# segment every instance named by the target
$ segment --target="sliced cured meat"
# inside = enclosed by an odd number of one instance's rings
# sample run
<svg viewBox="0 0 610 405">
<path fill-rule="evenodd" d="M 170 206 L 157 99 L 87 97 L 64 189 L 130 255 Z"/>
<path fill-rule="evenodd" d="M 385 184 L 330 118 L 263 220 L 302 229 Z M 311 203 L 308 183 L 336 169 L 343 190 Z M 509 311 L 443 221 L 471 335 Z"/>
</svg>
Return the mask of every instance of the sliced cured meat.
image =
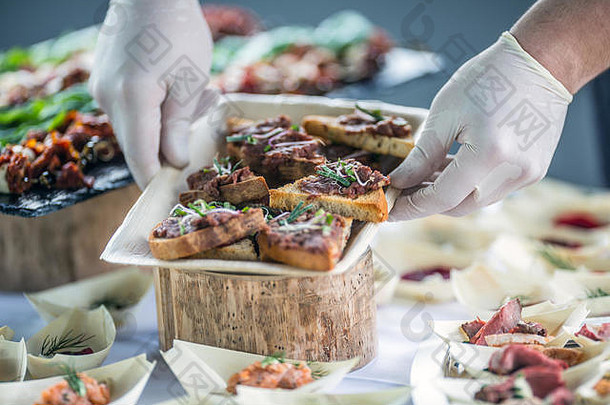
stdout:
<svg viewBox="0 0 610 405">
<path fill-rule="evenodd" d="M 469 340 L 472 339 L 485 324 L 485 322 L 481 320 L 477 317 L 477 319 L 473 321 L 467 322 L 461 325 L 461 330 L 465 333 Z"/>
<path fill-rule="evenodd" d="M 524 368 L 517 373 L 524 375 L 524 376 L 531 388 L 534 396 L 543 399 L 545 398 L 559 388 L 565 387 L 565 384 L 562 378 L 562 369 L 557 367 L 533 366 L 531 367 Z"/>
<path fill-rule="evenodd" d="M 522 308 L 519 299 L 513 299 L 500 308 L 484 326 L 478 331 L 476 335 L 471 338 L 469 342 L 479 345 L 487 345 L 485 338 L 488 335 L 506 333 L 515 328 L 521 319 L 521 310 Z"/>
<path fill-rule="evenodd" d="M 583 336 L 595 341 L 606 341 L 610 340 L 610 323 L 605 323 L 599 326 L 591 325 L 583 325 L 581 329 L 576 333 L 576 336 Z"/>
<path fill-rule="evenodd" d="M 510 345 L 495 353 L 491 357 L 489 364 L 489 371 L 499 375 L 507 375 L 526 367 L 537 366 L 552 368 L 565 369 L 569 366 L 566 362 L 549 358 L 542 352 L 533 348 L 523 345 Z"/>
<path fill-rule="evenodd" d="M 592 214 L 587 212 L 579 212 L 568 212 L 558 215 L 554 220 L 554 224 L 557 226 L 565 226 L 583 229 L 594 229 L 599 228 L 606 225 Z"/>
</svg>

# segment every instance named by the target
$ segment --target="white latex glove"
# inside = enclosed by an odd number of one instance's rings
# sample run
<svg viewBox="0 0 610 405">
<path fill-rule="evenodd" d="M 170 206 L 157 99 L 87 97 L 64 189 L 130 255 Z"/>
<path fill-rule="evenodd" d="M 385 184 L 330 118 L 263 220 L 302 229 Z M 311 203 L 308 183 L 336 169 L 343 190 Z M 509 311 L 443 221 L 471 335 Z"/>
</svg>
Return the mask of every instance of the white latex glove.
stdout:
<svg viewBox="0 0 610 405">
<path fill-rule="evenodd" d="M 458 216 L 467 214 L 477 209 L 498 201 L 512 191 L 538 181 L 546 174 L 561 134 L 568 106 L 573 97 L 568 90 L 520 46 L 511 33 L 504 33 L 495 44 L 463 65 L 442 88 L 433 101 L 427 121 L 414 149 L 401 165 L 391 174 L 392 186 L 405 189 L 417 186 L 440 170 L 440 175 L 429 185 L 404 191 L 391 212 L 390 220 L 412 219 L 439 213 Z M 454 159 L 444 168 L 446 156 L 454 141 L 462 144 Z"/>
<path fill-rule="evenodd" d="M 94 67 L 89 83 L 90 90 L 102 109 L 109 115 L 127 163 L 138 185 L 143 188 L 160 168 L 162 160 L 177 168 L 187 166 L 189 157 L 188 141 L 189 127 L 195 115 L 200 115 L 213 97 L 213 92 L 204 90 L 208 82 L 212 53 L 212 38 L 197 0 L 112 0 L 97 42 Z"/>
</svg>

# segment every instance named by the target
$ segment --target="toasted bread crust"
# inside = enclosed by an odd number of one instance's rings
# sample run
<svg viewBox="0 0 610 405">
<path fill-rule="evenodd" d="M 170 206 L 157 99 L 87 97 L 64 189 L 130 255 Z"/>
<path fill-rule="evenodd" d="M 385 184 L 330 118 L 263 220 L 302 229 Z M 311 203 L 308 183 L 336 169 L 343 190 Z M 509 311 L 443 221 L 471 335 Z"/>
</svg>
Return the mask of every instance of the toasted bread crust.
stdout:
<svg viewBox="0 0 610 405">
<path fill-rule="evenodd" d="M 316 115 L 311 115 L 303 117 L 302 124 L 308 134 L 321 137 L 335 143 L 343 144 L 376 153 L 404 158 L 410 153 L 414 146 L 414 141 L 412 136 L 405 138 L 401 138 L 391 137 L 363 131 L 355 133 L 346 131 L 345 126 L 337 123 L 337 117 Z"/>
<path fill-rule="evenodd" d="M 161 260 L 171 260 L 185 257 L 214 248 L 234 243 L 266 227 L 266 223 L 262 209 L 250 209 L 241 216 L 229 219 L 227 222 L 219 226 L 206 228 L 175 238 L 167 239 L 154 237 L 153 231 L 150 234 L 148 240 L 149 246 L 154 257 Z"/>
<path fill-rule="evenodd" d="M 337 246 L 333 245 L 328 247 L 324 252 L 317 252 L 313 253 L 303 249 L 283 249 L 276 245 L 270 245 L 266 233 L 260 233 L 257 237 L 257 241 L 260 251 L 261 260 L 266 261 L 276 261 L 299 268 L 320 271 L 328 271 L 333 269 L 341 254 Z"/>
<path fill-rule="evenodd" d="M 268 198 L 269 190 L 265 179 L 261 176 L 257 176 L 234 184 L 225 185 L 220 187 L 220 197 L 216 198 L 201 190 L 191 190 L 181 193 L 179 199 L 181 204 L 186 205 L 195 201 L 195 200 L 202 199 L 207 202 L 219 200 L 228 202 L 234 205 L 238 205 L 250 201 L 259 201 Z"/>
<path fill-rule="evenodd" d="M 338 195 L 312 195 L 304 192 L 298 187 L 299 181 L 280 188 L 270 190 L 270 207 L 285 210 L 291 210 L 295 208 L 301 200 L 304 204 L 312 204 L 316 208 L 322 208 L 329 212 L 367 222 L 382 222 L 388 219 L 388 206 L 383 189 L 380 188 L 367 193 L 354 199 Z"/>
</svg>

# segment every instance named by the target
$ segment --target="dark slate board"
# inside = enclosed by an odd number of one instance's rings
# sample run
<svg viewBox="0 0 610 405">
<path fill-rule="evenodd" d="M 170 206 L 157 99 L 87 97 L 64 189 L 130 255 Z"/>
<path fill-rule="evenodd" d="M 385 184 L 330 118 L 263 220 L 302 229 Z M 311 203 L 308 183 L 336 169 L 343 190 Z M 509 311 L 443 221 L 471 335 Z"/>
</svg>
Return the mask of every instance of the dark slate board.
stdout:
<svg viewBox="0 0 610 405">
<path fill-rule="evenodd" d="M 10 215 L 25 217 L 36 217 L 43 216 L 84 201 L 108 191 L 118 189 L 133 183 L 131 175 L 124 161 L 118 161 L 105 164 L 101 164 L 88 171 L 87 174 L 95 177 L 94 187 L 91 189 L 84 188 L 76 190 L 56 190 L 36 189 L 19 196 L 3 194 L 0 194 L 0 213 Z"/>
</svg>

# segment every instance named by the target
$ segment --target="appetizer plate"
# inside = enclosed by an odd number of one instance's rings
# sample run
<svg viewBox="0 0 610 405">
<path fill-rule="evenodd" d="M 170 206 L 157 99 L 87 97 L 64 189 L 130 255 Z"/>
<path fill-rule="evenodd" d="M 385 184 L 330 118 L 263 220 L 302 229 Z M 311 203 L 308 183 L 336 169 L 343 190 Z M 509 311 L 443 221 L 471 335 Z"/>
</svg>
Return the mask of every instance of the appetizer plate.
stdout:
<svg viewBox="0 0 610 405">
<path fill-rule="evenodd" d="M 161 354 L 188 394 L 194 397 L 201 399 L 211 396 L 231 396 L 226 390 L 228 381 L 231 376 L 257 361 L 262 361 L 265 356 L 235 351 L 176 340 L 174 340 L 174 347 Z M 321 376 L 314 381 L 287 393 L 291 394 L 328 392 L 337 386 L 343 378 L 358 362 L 358 358 L 345 361 L 328 363 L 308 362 L 311 372 Z M 273 395 L 286 392 L 286 390 L 272 390 L 268 389 L 242 386 L 237 385 L 237 392 L 240 403 L 253 403 L 247 400 L 258 391 L 264 391 Z M 300 362 L 291 360 L 285 362 Z M 193 384 L 194 380 L 198 384 Z"/>
<path fill-rule="evenodd" d="M 25 342 L 23 338 L 18 342 L 14 342 L 3 338 L 0 334 L 0 383 L 14 381 L 23 381 L 27 370 L 27 350 Z"/>
<path fill-rule="evenodd" d="M 80 309 L 72 309 L 57 318 L 25 342 L 28 350 L 28 370 L 31 377 L 35 379 L 64 374 L 64 367 L 68 366 L 78 371 L 82 371 L 100 366 L 107 356 L 116 336 L 116 329 L 110 313 L 102 306 L 94 310 L 88 311 Z M 57 354 L 63 352 L 77 353 L 89 347 L 93 352 L 89 354 Z"/>
<path fill-rule="evenodd" d="M 232 94 L 224 96 L 220 103 L 197 121 L 192 128 L 190 165 L 182 170 L 167 167 L 162 169 L 153 179 L 129 213 L 106 247 L 100 258 L 112 263 L 179 269 L 208 270 L 222 272 L 279 275 L 313 275 L 328 274 L 328 272 L 316 272 L 296 269 L 292 267 L 275 263 L 198 259 L 184 259 L 172 261 L 157 260 L 153 257 L 148 246 L 147 237 L 154 226 L 167 216 L 171 209 L 176 205 L 179 193 L 186 190 L 186 177 L 203 166 L 211 163 L 214 156 L 223 149 L 224 135 L 223 130 L 226 118 L 232 116 L 254 119 L 261 119 L 286 114 L 295 122 L 299 122 L 304 115 L 312 114 L 327 115 L 340 115 L 352 112 L 356 100 L 331 99 L 323 97 L 284 95 L 275 96 Z M 353 232 L 342 258 L 331 272 L 344 272 L 351 267 L 362 254 L 366 251 L 378 228 L 377 224 L 368 223 Z M 387 104 L 380 102 L 360 102 L 364 108 L 380 108 L 383 112 L 405 118 L 411 123 L 417 140 L 428 110 Z M 400 191 L 390 187 L 385 191 L 390 210 Z"/>
<path fill-rule="evenodd" d="M 98 368 L 87 370 L 86 374 L 100 382 L 105 382 L 109 387 L 111 395 L 111 401 L 109 405 L 133 405 L 137 403 L 140 396 L 156 363 L 147 361 L 145 354 Z M 39 401 L 44 390 L 62 381 L 63 377 L 57 376 L 38 380 L 0 384 L 0 402 L 4 405 L 31 405 Z"/>
<path fill-rule="evenodd" d="M 121 268 L 105 274 L 36 293 L 26 293 L 25 296 L 43 319 L 49 322 L 73 308 L 79 308 L 85 310 L 94 309 L 102 305 L 109 311 L 117 327 L 122 325 L 129 310 L 137 304 L 151 287 L 153 280 L 152 273 L 133 267 Z"/>
</svg>

